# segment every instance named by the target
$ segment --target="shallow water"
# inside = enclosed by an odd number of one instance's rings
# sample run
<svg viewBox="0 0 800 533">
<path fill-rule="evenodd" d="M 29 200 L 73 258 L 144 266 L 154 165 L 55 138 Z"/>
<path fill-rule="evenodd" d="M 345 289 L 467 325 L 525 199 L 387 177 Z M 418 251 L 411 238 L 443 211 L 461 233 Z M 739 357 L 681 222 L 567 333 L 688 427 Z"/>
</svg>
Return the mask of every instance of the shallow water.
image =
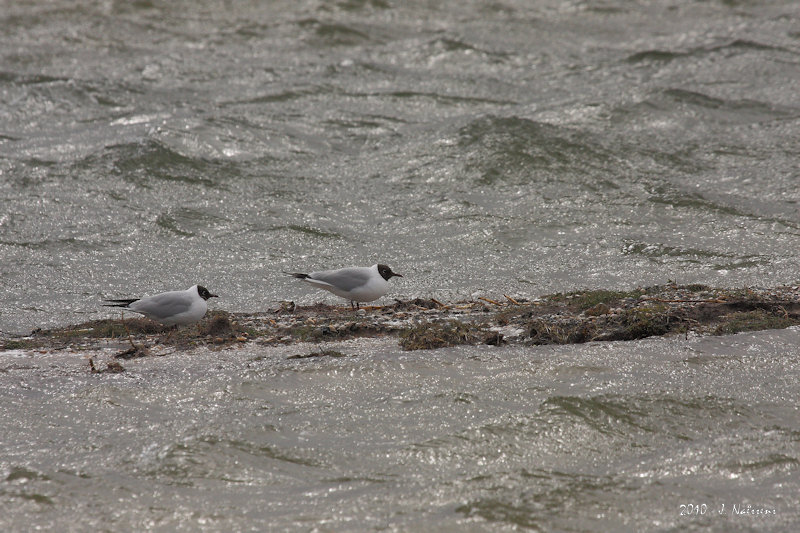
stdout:
<svg viewBox="0 0 800 533">
<path fill-rule="evenodd" d="M 317 345 L 193 352 L 127 361 L 124 374 L 88 374 L 86 356 L 7 353 L 2 359 L 0 429 L 5 437 L 0 469 L 0 523 L 5 531 L 69 524 L 72 530 L 244 531 L 285 530 L 444 530 L 641 531 L 646 530 L 791 531 L 800 523 L 800 479 L 798 469 L 800 329 L 721 337 L 694 337 L 556 347 L 469 347 L 401 353 L 394 340 L 358 340 L 332 345 L 344 356 L 286 359 L 320 349 Z M 762 515 L 735 514 L 733 505 L 770 512 Z M 701 505 L 702 515 L 681 516 L 682 506 Z"/>
<path fill-rule="evenodd" d="M 0 333 L 12 334 L 110 316 L 98 302 L 202 284 L 223 297 L 212 306 L 231 311 L 262 311 L 283 300 L 336 302 L 281 273 L 383 262 L 404 276 L 384 299 L 528 296 L 586 288 L 626 289 L 674 281 L 732 287 L 798 283 L 800 228 L 797 150 L 799 144 L 800 8 L 795 1 L 405 2 L 365 0 L 252 2 L 3 2 L 0 11 Z M 91 376 L 79 354 L 1 354 L 3 444 L 0 526 L 21 530 L 71 517 L 76 529 L 462 529 L 594 530 L 605 523 L 617 530 L 705 528 L 790 530 L 797 521 L 797 332 L 791 330 L 730 338 L 548 348 L 469 348 L 399 355 L 393 342 L 354 344 L 355 357 L 288 363 L 283 351 L 205 352 L 142 361 L 120 376 Z M 728 505 L 741 501 L 778 510 L 764 520 L 678 517 L 679 504 Z"/>
</svg>

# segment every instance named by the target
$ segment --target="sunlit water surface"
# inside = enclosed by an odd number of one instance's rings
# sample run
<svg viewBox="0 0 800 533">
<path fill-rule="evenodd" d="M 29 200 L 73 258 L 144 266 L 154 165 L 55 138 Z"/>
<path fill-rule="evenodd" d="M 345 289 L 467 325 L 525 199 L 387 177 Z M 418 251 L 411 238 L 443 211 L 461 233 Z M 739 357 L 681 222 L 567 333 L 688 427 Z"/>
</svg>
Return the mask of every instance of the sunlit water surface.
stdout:
<svg viewBox="0 0 800 533">
<path fill-rule="evenodd" d="M 221 295 L 216 309 L 261 312 L 284 300 L 337 302 L 297 283 L 281 273 L 384 262 L 406 277 L 393 279 L 391 298 L 529 297 L 584 288 L 631 288 L 676 280 L 728 287 L 794 284 L 800 279 L 799 147 L 800 8 L 795 1 L 405 2 L 344 0 L 337 2 L 3 2 L 0 11 L 0 333 L 13 334 L 111 316 L 98 305 L 103 298 L 135 296 L 202 284 Z M 788 330 L 727 338 L 655 340 L 558 348 L 470 348 L 402 354 L 392 341 L 348 344 L 342 359 L 286 360 L 300 348 L 205 351 L 130 363 L 124 375 L 90 375 L 81 354 L 1 353 L 0 527 L 17 531 L 57 524 L 77 530 L 462 529 L 620 530 L 793 530 L 798 520 L 797 331 Z M 776 510 L 769 516 L 719 514 L 721 504 Z M 704 515 L 680 517 L 680 505 L 707 504 Z"/>
</svg>

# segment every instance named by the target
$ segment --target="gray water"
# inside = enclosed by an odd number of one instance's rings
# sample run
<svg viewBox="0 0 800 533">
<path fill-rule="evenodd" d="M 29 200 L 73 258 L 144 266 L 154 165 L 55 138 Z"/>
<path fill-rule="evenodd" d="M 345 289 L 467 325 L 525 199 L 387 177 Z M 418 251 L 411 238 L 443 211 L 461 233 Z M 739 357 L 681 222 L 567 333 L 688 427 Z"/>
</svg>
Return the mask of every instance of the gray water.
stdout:
<svg viewBox="0 0 800 533">
<path fill-rule="evenodd" d="M 286 299 L 301 303 L 338 300 L 298 285 L 281 273 L 384 262 L 403 275 L 382 302 L 408 298 L 528 297 L 583 288 L 631 288 L 672 281 L 732 287 L 794 284 L 799 281 L 800 7 L 795 1 L 397 2 L 378 0 L 327 2 L 143 2 L 0 2 L 0 333 L 12 334 L 110 316 L 98 305 L 102 298 L 135 296 L 202 284 L 221 296 L 215 308 L 258 313 Z M 690 528 L 790 530 L 798 519 L 797 331 L 789 330 L 728 338 L 579 346 L 571 348 L 470 348 L 401 355 L 391 341 L 354 346 L 353 358 L 286 363 L 288 353 L 260 348 L 138 361 L 122 376 L 86 374 L 87 361 L 78 354 L 3 353 L 0 525 L 20 530 L 65 519 L 77 529 L 422 529 L 664 530 Z M 732 505 L 738 501 L 777 510 L 766 518 L 678 517 L 679 504 Z"/>
<path fill-rule="evenodd" d="M 335 345 L 346 357 L 286 359 L 319 348 L 300 346 L 195 352 L 127 362 L 125 374 L 89 375 L 85 358 L 60 354 L 5 355 L 0 372 L 0 425 L 4 432 L 0 473 L 0 525 L 4 531 L 26 531 L 36 527 L 78 531 L 372 531 L 688 531 L 796 531 L 800 520 L 800 478 L 798 474 L 800 329 L 723 337 L 658 339 L 561 347 L 470 347 L 401 353 L 394 340 L 360 340 Z M 735 514 L 734 506 L 768 511 L 763 515 Z M 699 505 L 703 514 L 681 516 L 682 506 Z"/>
</svg>

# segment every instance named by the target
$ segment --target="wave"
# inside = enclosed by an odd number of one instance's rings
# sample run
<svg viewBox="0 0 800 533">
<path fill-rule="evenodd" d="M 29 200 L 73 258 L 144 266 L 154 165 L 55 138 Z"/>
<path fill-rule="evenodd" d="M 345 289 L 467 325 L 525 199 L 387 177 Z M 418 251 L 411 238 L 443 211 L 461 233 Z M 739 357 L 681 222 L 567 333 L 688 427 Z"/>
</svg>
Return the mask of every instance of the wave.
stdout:
<svg viewBox="0 0 800 533">
<path fill-rule="evenodd" d="M 488 184 L 498 181 L 567 180 L 572 176 L 583 176 L 589 172 L 596 176 L 597 171 L 607 171 L 612 174 L 619 159 L 614 153 L 596 141 L 589 133 L 518 117 L 487 116 L 473 121 L 458 132 L 458 145 L 466 154 L 465 168 L 469 174 L 477 174 L 479 183 Z"/>
<path fill-rule="evenodd" d="M 707 127 L 711 125 L 742 125 L 792 119 L 800 116 L 800 110 L 791 107 L 747 99 L 728 99 L 682 88 L 665 88 L 652 93 L 644 99 L 638 102 L 617 107 L 612 112 L 612 122 L 644 122 L 652 125 L 650 129 L 672 129 L 696 127 Z"/>
<path fill-rule="evenodd" d="M 372 34 L 366 27 L 357 27 L 343 23 L 324 22 L 314 18 L 309 18 L 298 21 L 297 25 L 301 30 L 309 32 L 307 39 L 318 45 L 333 46 L 348 46 L 361 45 L 370 43 L 379 44 L 384 41 Z"/>
<path fill-rule="evenodd" d="M 179 182 L 213 188 L 224 188 L 225 181 L 242 173 L 234 162 L 211 160 L 207 158 L 190 155 L 185 155 L 157 140 L 141 141 L 109 146 L 99 153 L 93 154 L 75 163 L 73 167 L 77 172 L 84 169 L 96 172 L 100 169 L 112 175 L 116 175 L 124 180 L 146 188 L 152 188 L 158 181 Z"/>
<path fill-rule="evenodd" d="M 723 52 L 739 53 L 752 51 L 759 52 L 777 52 L 797 55 L 798 52 L 782 46 L 767 44 L 745 39 L 735 39 L 719 45 L 695 47 L 690 49 L 681 51 L 675 50 L 652 49 L 640 51 L 627 56 L 624 61 L 631 64 L 644 63 L 665 63 L 681 59 L 690 59 L 703 57 L 709 54 Z"/>
</svg>

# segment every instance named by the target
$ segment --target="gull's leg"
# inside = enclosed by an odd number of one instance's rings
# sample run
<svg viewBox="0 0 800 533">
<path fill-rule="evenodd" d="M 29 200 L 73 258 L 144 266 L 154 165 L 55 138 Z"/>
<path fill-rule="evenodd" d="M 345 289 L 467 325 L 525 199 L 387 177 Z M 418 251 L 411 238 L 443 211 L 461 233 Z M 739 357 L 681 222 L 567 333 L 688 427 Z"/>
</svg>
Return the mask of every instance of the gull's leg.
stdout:
<svg viewBox="0 0 800 533">
<path fill-rule="evenodd" d="M 128 336 L 128 338 L 129 342 L 134 350 L 137 349 L 137 348 L 133 341 L 131 333 L 128 327 L 126 322 L 124 320 L 124 311 L 122 311 L 121 314 L 121 320 L 124 327 Z"/>
<path fill-rule="evenodd" d="M 163 342 L 166 344 L 174 333 L 178 328 L 178 325 L 173 325 L 170 330 L 167 336 Z"/>
</svg>

